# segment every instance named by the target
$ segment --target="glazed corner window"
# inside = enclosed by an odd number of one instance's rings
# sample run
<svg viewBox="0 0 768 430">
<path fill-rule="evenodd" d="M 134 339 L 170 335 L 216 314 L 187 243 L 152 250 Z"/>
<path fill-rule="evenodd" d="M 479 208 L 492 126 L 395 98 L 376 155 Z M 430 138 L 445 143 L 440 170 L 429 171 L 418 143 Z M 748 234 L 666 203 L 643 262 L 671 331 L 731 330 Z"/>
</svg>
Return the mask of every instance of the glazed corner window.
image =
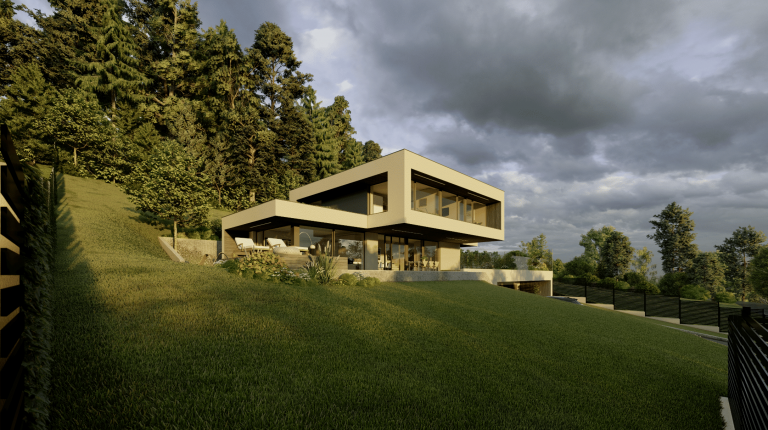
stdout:
<svg viewBox="0 0 768 430">
<path fill-rule="evenodd" d="M 377 184 L 370 187 L 370 209 L 369 214 L 379 213 L 388 211 L 388 182 Z"/>
<path fill-rule="evenodd" d="M 432 187 L 415 182 L 413 183 L 412 204 L 412 209 L 423 212 L 435 215 L 439 214 L 438 209 L 438 190 Z"/>
<path fill-rule="evenodd" d="M 485 226 L 487 225 L 486 209 L 486 205 L 478 202 L 473 202 L 473 218 L 474 224 Z"/>
<path fill-rule="evenodd" d="M 441 216 L 452 219 L 458 219 L 458 213 L 457 196 L 453 194 L 443 191 L 441 198 Z"/>
</svg>

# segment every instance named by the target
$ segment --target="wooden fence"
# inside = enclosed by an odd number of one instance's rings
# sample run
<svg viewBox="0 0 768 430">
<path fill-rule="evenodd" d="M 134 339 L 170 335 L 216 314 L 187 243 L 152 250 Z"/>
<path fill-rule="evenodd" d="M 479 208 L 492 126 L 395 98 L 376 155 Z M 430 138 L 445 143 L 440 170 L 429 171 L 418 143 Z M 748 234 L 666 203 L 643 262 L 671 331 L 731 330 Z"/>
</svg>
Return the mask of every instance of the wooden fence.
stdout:
<svg viewBox="0 0 768 430">
<path fill-rule="evenodd" d="M 25 209 L 22 195 L 25 178 L 6 125 L 2 125 L 0 132 L 0 149 L 6 162 L 0 164 L 0 225 L 0 430 L 21 428 L 21 413 L 23 409 L 24 369 L 21 365 L 25 355 L 25 347 L 22 336 L 25 326 L 23 307 L 24 301 L 24 289 L 20 277 L 23 263 L 20 253 L 24 235 L 20 225 Z"/>
<path fill-rule="evenodd" d="M 728 319 L 729 324 L 728 361 L 728 397 L 734 425 L 737 430 L 761 430 L 768 429 L 768 330 L 752 318 L 749 307 L 744 307 L 742 315 L 731 315 Z"/>
</svg>

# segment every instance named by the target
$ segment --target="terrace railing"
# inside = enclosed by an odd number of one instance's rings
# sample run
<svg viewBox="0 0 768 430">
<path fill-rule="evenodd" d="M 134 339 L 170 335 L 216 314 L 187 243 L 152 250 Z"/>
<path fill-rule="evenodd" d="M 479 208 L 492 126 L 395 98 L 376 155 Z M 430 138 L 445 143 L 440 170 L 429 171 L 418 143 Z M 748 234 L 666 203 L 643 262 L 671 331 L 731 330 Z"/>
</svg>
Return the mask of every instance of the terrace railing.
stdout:
<svg viewBox="0 0 768 430">
<path fill-rule="evenodd" d="M 728 397 L 734 425 L 737 430 L 757 430 L 768 429 L 768 330 L 754 319 L 750 307 L 743 307 L 741 315 L 728 315 L 729 331 L 728 354 Z"/>
</svg>

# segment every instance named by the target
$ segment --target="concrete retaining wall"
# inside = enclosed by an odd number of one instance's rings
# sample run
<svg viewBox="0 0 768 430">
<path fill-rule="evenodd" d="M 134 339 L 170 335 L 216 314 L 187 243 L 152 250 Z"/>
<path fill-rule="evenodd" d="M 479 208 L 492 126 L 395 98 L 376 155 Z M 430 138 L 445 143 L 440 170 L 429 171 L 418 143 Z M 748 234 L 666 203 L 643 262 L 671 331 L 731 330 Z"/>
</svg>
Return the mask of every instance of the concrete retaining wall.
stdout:
<svg viewBox="0 0 768 430">
<path fill-rule="evenodd" d="M 185 238 L 177 238 L 177 247 L 180 251 L 182 249 L 202 255 L 207 254 L 215 257 L 221 250 L 221 242 L 222 241 L 189 239 Z M 173 237 L 160 237 L 159 239 L 170 247 L 173 245 Z"/>
</svg>

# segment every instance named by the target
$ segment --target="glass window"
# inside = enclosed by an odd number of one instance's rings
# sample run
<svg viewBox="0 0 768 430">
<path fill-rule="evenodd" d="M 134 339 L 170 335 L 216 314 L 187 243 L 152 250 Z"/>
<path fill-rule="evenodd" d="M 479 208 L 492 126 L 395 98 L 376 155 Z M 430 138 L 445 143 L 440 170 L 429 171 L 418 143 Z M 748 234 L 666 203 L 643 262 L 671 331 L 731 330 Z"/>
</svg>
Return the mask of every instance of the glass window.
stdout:
<svg viewBox="0 0 768 430">
<path fill-rule="evenodd" d="M 422 262 L 423 264 L 423 270 L 430 270 L 428 271 L 438 270 L 439 265 L 437 258 L 437 252 L 438 242 L 424 241 Z"/>
<path fill-rule="evenodd" d="M 292 241 L 291 226 L 285 226 L 281 227 L 264 231 L 264 243 L 268 238 L 280 239 L 288 246 L 292 246 Z"/>
<path fill-rule="evenodd" d="M 458 219 L 457 195 L 443 191 L 441 194 L 441 216 L 446 217 L 452 219 Z"/>
<path fill-rule="evenodd" d="M 390 260 L 387 258 L 385 242 L 385 235 L 378 235 L 378 269 L 383 270 L 389 267 Z"/>
<path fill-rule="evenodd" d="M 473 220 L 474 224 L 483 225 L 481 226 L 486 226 L 486 205 L 478 202 L 473 202 Z"/>
<path fill-rule="evenodd" d="M 315 250 L 310 250 L 310 254 L 317 255 L 327 250 L 333 254 L 333 250 L 327 248 L 331 243 L 333 233 L 331 229 L 320 228 L 307 226 L 300 226 L 300 244 L 299 246 L 308 248 L 311 244 L 316 246 Z"/>
<path fill-rule="evenodd" d="M 464 199 L 464 201 L 462 204 L 464 208 L 464 221 L 467 222 L 472 223 L 473 221 L 473 211 L 472 209 L 473 205 L 472 201 L 468 199 Z"/>
<path fill-rule="evenodd" d="M 434 188 L 420 183 L 414 182 L 412 202 L 412 206 L 414 210 L 431 214 L 438 214 L 438 190 Z"/>
<path fill-rule="evenodd" d="M 347 257 L 348 269 L 354 269 L 358 270 L 363 268 L 365 250 L 364 233 L 335 230 L 336 244 L 336 255 L 340 257 Z"/>
<path fill-rule="evenodd" d="M 408 259 L 407 270 L 413 270 L 417 271 L 421 270 L 422 265 L 421 264 L 422 251 L 421 248 L 421 241 L 414 239 L 408 239 Z"/>
<path fill-rule="evenodd" d="M 392 270 L 405 270 L 405 244 L 403 238 L 391 237 L 392 261 Z"/>
<path fill-rule="evenodd" d="M 387 212 L 388 208 L 388 182 L 383 183 L 374 185 L 370 187 L 371 201 L 371 209 L 369 213 L 372 214 L 384 212 Z"/>
</svg>

